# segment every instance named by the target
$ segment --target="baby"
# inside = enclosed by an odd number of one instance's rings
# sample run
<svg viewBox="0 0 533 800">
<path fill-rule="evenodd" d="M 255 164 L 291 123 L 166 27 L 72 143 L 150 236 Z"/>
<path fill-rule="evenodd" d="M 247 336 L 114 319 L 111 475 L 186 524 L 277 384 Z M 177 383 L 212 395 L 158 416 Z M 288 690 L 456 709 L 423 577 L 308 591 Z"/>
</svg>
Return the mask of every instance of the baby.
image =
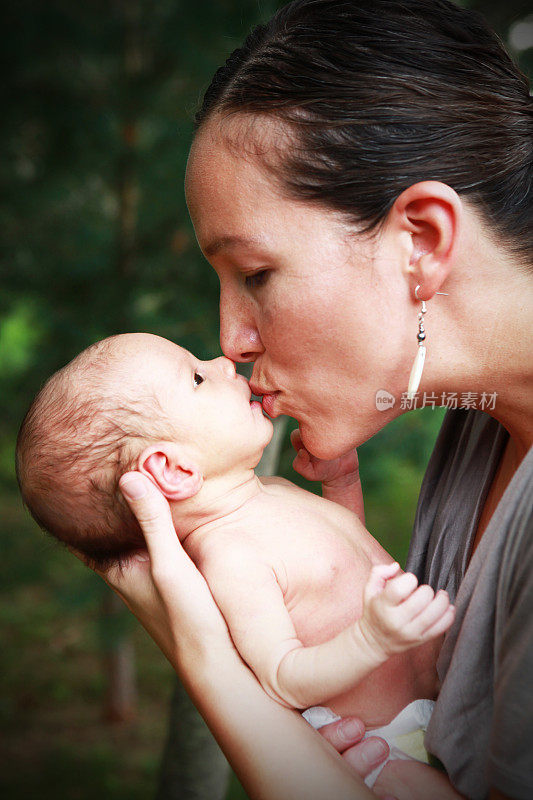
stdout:
<svg viewBox="0 0 533 800">
<path fill-rule="evenodd" d="M 326 702 L 332 712 L 316 710 L 306 713 L 312 724 L 351 714 L 361 717 L 369 729 L 387 725 L 408 703 L 435 695 L 435 655 L 439 637 L 451 624 L 455 615 L 446 593 L 418 586 L 415 576 L 403 573 L 352 512 L 278 478 L 259 479 L 253 472 L 272 434 L 272 424 L 231 361 L 222 357 L 204 363 L 172 342 L 146 333 L 110 337 L 87 349 L 48 381 L 33 403 L 21 427 L 17 444 L 17 473 L 22 496 L 39 525 L 101 567 L 144 547 L 142 532 L 119 492 L 118 481 L 123 472 L 136 468 L 150 478 L 169 501 L 176 530 L 184 548 L 205 577 L 239 651 L 268 694 L 286 706 L 302 709 Z"/>
</svg>

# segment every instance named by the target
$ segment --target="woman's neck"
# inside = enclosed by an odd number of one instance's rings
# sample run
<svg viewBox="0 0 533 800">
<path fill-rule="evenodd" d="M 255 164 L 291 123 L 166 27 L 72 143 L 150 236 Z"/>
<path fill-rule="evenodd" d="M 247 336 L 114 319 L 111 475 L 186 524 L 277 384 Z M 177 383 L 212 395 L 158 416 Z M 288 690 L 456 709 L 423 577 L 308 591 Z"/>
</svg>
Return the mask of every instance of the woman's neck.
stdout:
<svg viewBox="0 0 533 800">
<path fill-rule="evenodd" d="M 431 391 L 441 397 L 442 393 L 457 392 L 459 398 L 466 392 L 472 392 L 477 401 L 476 407 L 482 407 L 506 428 L 514 442 L 518 464 L 533 442 L 533 360 L 531 352 L 533 317 L 533 265 L 528 273 L 524 267 L 502 255 L 502 248 L 478 235 L 480 231 L 473 226 L 465 231 L 462 251 L 467 255 L 450 274 L 442 288 L 449 297 L 435 297 L 429 302 L 426 320 L 427 340 L 427 357 L 420 392 Z M 486 402 L 480 404 L 484 393 Z"/>
</svg>

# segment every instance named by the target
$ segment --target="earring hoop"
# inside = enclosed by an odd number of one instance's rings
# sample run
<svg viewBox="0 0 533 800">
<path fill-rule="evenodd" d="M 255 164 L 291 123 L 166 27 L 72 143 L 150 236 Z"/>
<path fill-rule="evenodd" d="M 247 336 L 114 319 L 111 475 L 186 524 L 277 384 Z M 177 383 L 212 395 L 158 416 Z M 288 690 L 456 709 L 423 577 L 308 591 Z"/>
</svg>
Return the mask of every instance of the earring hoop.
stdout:
<svg viewBox="0 0 533 800">
<path fill-rule="evenodd" d="M 419 285 L 418 284 L 415 288 L 415 289 L 414 293 L 417 300 L 421 300 L 420 299 L 418 296 L 418 290 L 422 287 Z M 435 292 L 435 294 L 440 295 L 448 296 L 448 293 L 440 292 Z M 420 301 L 423 302 L 425 301 Z"/>
</svg>

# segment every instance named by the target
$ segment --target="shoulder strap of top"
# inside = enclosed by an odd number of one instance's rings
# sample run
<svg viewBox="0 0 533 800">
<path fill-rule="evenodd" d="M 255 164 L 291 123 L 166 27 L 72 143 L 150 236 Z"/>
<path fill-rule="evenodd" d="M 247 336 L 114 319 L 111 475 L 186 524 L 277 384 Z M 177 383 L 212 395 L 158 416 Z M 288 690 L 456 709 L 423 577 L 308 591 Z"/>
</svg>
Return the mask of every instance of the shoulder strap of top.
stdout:
<svg viewBox="0 0 533 800">
<path fill-rule="evenodd" d="M 445 588 L 454 599 L 466 567 L 472 541 L 484 502 L 508 438 L 508 433 L 499 422 L 481 410 L 448 410 L 441 427 L 421 488 L 406 568 L 416 574 L 419 580 L 430 584 L 436 589 Z"/>
</svg>

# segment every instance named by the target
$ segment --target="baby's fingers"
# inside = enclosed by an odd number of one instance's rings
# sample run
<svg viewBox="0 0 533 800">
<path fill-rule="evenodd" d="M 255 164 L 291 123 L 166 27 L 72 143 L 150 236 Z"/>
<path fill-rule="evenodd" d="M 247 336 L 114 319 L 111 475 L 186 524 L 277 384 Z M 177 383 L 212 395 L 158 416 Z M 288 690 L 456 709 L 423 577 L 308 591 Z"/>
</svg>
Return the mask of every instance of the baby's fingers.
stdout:
<svg viewBox="0 0 533 800">
<path fill-rule="evenodd" d="M 303 444 L 299 428 L 295 428 L 290 435 L 290 440 L 293 447 L 297 452 L 303 448 Z"/>
<path fill-rule="evenodd" d="M 364 589 L 364 597 L 365 603 L 370 601 L 374 597 L 382 592 L 388 580 L 392 579 L 401 569 L 397 561 L 392 563 L 380 564 L 373 566 Z"/>
<path fill-rule="evenodd" d="M 451 606 L 447 592 L 440 590 L 435 595 L 432 601 L 425 604 L 419 613 L 412 616 L 405 629 L 411 638 L 422 641 L 432 638 L 447 629 L 453 620 L 454 616 L 453 606 Z M 409 617 L 416 608 L 416 595 L 428 595 L 427 591 L 422 591 L 430 588 L 422 585 L 404 605 L 409 607 L 407 611 Z M 451 615 L 448 613 L 452 608 Z"/>
<path fill-rule="evenodd" d="M 412 595 L 418 585 L 418 581 L 415 575 L 411 573 L 402 573 L 402 574 L 387 581 L 383 593 L 383 600 L 392 605 L 398 605 Z"/>
<path fill-rule="evenodd" d="M 401 613 L 402 618 L 407 622 L 416 618 L 435 601 L 435 591 L 428 585 L 422 585 L 417 588 L 398 606 Z M 447 594 L 444 592 L 446 599 L 447 601 Z"/>
<path fill-rule="evenodd" d="M 453 623 L 455 618 L 455 606 L 450 605 L 444 614 L 429 628 L 424 631 L 422 635 L 424 640 L 428 641 L 439 636 L 449 629 Z"/>
<path fill-rule="evenodd" d="M 446 591 L 440 589 L 435 595 L 432 601 L 426 604 L 418 614 L 412 618 L 412 622 L 417 626 L 418 630 L 422 633 L 431 628 L 447 611 L 450 607 L 450 603 L 448 595 Z M 413 598 L 409 598 L 406 604 L 410 604 Z M 425 587 L 420 587 L 416 594 Z"/>
</svg>

